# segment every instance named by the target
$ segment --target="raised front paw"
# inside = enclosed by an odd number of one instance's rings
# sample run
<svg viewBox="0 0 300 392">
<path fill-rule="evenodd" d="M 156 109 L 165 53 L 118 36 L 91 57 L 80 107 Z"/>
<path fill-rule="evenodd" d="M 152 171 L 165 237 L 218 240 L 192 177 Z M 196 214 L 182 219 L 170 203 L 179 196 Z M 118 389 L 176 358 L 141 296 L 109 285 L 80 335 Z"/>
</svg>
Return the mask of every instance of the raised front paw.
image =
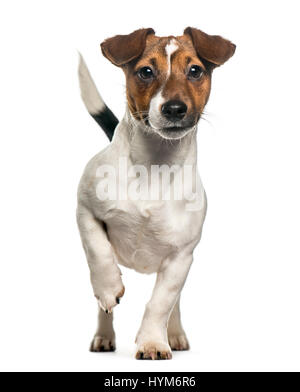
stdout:
<svg viewBox="0 0 300 392">
<path fill-rule="evenodd" d="M 125 290 L 121 277 L 121 275 L 118 271 L 113 274 L 103 274 L 100 279 L 97 277 L 92 280 L 95 296 L 97 299 L 100 307 L 107 313 L 111 313 L 114 306 L 120 303 L 120 298 L 123 297 Z"/>
<path fill-rule="evenodd" d="M 149 341 L 148 342 L 142 343 L 138 345 L 138 348 L 136 354 L 136 359 L 144 359 L 161 360 L 165 360 L 172 359 L 172 353 L 169 345 L 165 343 L 161 342 Z"/>
<path fill-rule="evenodd" d="M 94 294 L 97 299 L 100 307 L 107 313 L 111 313 L 114 306 L 115 306 L 120 303 L 120 298 L 122 298 L 124 294 L 125 290 L 125 288 L 122 283 L 119 287 L 113 287 L 109 289 L 103 290 L 99 290 L 102 292 L 99 294 Z"/>
</svg>

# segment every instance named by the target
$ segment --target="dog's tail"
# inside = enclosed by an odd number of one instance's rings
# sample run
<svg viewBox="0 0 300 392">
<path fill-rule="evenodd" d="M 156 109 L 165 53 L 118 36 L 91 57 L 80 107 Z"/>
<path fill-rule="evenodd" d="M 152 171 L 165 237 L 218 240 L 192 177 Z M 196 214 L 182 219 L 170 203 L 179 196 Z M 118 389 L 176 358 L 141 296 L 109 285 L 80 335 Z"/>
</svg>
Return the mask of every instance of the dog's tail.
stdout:
<svg viewBox="0 0 300 392">
<path fill-rule="evenodd" d="M 100 126 L 104 131 L 109 139 L 111 141 L 116 127 L 119 121 L 112 112 L 106 105 L 98 91 L 96 86 L 92 78 L 84 60 L 81 54 L 79 52 L 79 62 L 78 73 L 82 99 L 89 113 Z"/>
</svg>

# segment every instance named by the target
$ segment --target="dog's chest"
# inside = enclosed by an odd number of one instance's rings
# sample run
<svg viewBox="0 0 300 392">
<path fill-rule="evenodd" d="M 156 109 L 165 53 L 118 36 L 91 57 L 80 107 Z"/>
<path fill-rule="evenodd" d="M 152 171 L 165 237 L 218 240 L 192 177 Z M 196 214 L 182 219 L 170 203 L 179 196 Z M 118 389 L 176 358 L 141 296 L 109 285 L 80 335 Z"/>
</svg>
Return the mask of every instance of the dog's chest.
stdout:
<svg viewBox="0 0 300 392">
<path fill-rule="evenodd" d="M 163 260 L 173 253 L 178 251 L 194 237 L 198 235 L 202 225 L 201 219 L 197 219 L 194 213 L 186 212 L 184 201 L 140 201 L 136 202 L 126 201 L 123 202 L 119 201 L 115 208 L 110 209 L 106 215 L 105 221 L 107 225 L 109 239 L 113 247 L 119 263 L 136 270 L 140 272 L 149 273 L 156 272 L 159 268 Z"/>
</svg>

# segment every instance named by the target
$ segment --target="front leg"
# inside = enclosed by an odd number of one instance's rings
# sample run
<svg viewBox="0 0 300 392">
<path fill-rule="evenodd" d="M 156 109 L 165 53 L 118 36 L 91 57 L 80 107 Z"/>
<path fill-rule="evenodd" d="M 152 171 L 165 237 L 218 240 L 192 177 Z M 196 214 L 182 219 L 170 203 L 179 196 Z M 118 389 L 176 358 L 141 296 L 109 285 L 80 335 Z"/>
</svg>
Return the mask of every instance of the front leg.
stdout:
<svg viewBox="0 0 300 392">
<path fill-rule="evenodd" d="M 97 299 L 101 308 L 107 313 L 112 312 L 112 308 L 119 303 L 119 299 L 123 296 L 125 289 L 122 282 L 120 269 L 117 265 L 112 247 L 108 239 L 104 224 L 95 218 L 92 213 L 83 206 L 79 206 L 77 210 L 77 219 L 83 245 L 90 270 L 91 280 L 95 296 Z"/>
<path fill-rule="evenodd" d="M 181 320 L 180 309 L 180 298 L 178 298 L 176 303 L 173 309 L 168 322 L 168 338 L 169 344 L 172 350 L 178 351 L 189 350 L 189 343 L 184 330 L 182 326 Z"/>
<path fill-rule="evenodd" d="M 165 260 L 162 265 L 160 270 L 157 275 L 157 278 L 152 297 L 146 307 L 141 327 L 138 333 L 136 341 L 137 345 L 136 359 L 172 359 L 171 349 L 168 342 L 168 335 L 167 331 L 168 321 L 172 310 L 177 301 L 187 276 L 193 259 L 192 254 L 193 247 L 183 251 L 176 255 Z"/>
</svg>

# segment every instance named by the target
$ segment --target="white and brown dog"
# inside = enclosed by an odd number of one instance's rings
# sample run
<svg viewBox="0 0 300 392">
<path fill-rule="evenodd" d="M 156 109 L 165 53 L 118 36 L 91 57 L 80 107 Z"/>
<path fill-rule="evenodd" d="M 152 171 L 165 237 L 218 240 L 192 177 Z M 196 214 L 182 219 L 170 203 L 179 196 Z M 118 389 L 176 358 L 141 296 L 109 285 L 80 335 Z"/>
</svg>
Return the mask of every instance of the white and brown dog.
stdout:
<svg viewBox="0 0 300 392">
<path fill-rule="evenodd" d="M 219 36 L 208 35 L 197 29 L 188 27 L 182 36 L 157 37 L 152 29 L 140 29 L 128 35 L 121 35 L 105 40 L 101 45 L 103 55 L 115 65 L 122 68 L 126 76 L 127 110 L 120 124 L 100 96 L 82 58 L 79 67 L 79 74 L 82 97 L 89 112 L 112 140 L 111 144 L 92 159 L 87 165 L 79 186 L 77 216 L 78 224 L 91 275 L 92 286 L 99 305 L 99 325 L 91 347 L 92 351 L 111 351 L 115 349 L 115 339 L 112 311 L 125 292 L 118 263 L 142 273 L 158 273 L 152 296 L 146 307 L 142 323 L 136 339 L 137 346 L 136 359 L 168 359 L 172 357 L 171 350 L 188 350 L 189 344 L 181 323 L 179 306 L 180 294 L 192 263 L 194 249 L 200 239 L 206 211 L 206 198 L 197 170 L 197 157 L 196 134 L 197 124 L 210 95 L 212 70 L 227 61 L 234 53 L 235 45 Z M 102 167 L 115 172 L 113 177 L 118 185 L 126 183 L 128 187 L 108 198 L 100 197 L 99 182 L 104 180 Z M 132 197 L 132 185 L 135 189 L 147 186 L 149 191 L 145 197 Z M 165 167 L 172 168 L 167 186 L 162 184 Z M 183 187 L 184 197 L 176 197 L 179 184 Z M 152 176 L 156 167 L 158 176 Z M 103 182 L 100 187 L 103 192 Z"/>
</svg>

